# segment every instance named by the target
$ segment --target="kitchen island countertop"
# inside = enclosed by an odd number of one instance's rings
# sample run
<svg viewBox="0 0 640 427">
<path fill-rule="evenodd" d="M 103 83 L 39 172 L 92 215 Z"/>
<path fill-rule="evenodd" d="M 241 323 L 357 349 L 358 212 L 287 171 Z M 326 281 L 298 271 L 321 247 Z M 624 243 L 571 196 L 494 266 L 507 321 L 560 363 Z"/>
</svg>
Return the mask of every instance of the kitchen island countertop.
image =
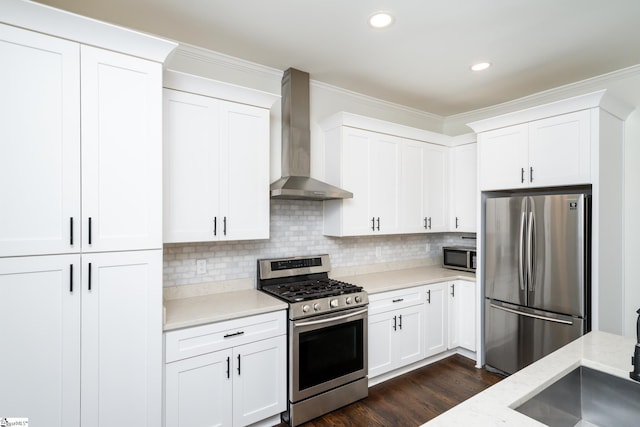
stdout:
<svg viewBox="0 0 640 427">
<path fill-rule="evenodd" d="M 580 365 L 592 368 L 616 376 L 627 379 L 632 368 L 630 363 L 636 340 L 603 332 L 591 332 L 534 363 L 460 404 L 423 425 L 427 427 L 439 427 L 474 426 L 487 427 L 498 426 L 539 427 L 543 424 L 512 409 L 519 405 Z"/>
</svg>

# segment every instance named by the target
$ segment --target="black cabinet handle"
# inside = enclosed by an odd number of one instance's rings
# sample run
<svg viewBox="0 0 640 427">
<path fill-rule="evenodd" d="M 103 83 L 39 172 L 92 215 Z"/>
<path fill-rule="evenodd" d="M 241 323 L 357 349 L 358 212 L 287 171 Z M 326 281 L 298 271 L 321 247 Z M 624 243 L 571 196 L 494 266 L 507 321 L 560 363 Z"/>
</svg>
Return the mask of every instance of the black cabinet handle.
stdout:
<svg viewBox="0 0 640 427">
<path fill-rule="evenodd" d="M 216 235 L 217 237 L 217 217 L 214 217 L 214 223 L 213 221 L 214 227 L 213 233 L 215 237 Z"/>
<path fill-rule="evenodd" d="M 371 229 L 372 227 L 372 231 L 375 231 L 375 217 L 372 217 L 372 221 L 371 219 L 372 224 Z"/>
<path fill-rule="evenodd" d="M 428 228 L 430 229 L 432 228 L 431 221 L 431 217 L 428 217 Z"/>
<path fill-rule="evenodd" d="M 92 287 L 92 263 L 88 263 L 88 290 L 91 291 Z"/>
<path fill-rule="evenodd" d="M 454 297 L 455 297 L 455 284 L 452 284 L 451 287 L 451 296 Z"/>
<path fill-rule="evenodd" d="M 524 173 L 524 168 L 521 168 L 521 183 L 524 183 L 525 182 Z"/>
<path fill-rule="evenodd" d="M 530 167 L 530 182 L 533 182 L 533 167 Z"/>
<path fill-rule="evenodd" d="M 238 361 L 238 369 L 237 367 L 238 375 L 242 374 L 241 373 L 241 358 L 240 353 L 237 357 Z"/>
<path fill-rule="evenodd" d="M 227 234 L 227 218 L 226 215 L 223 219 L 223 233 L 225 237 Z"/>
<path fill-rule="evenodd" d="M 401 331 L 402 327 L 402 315 L 399 315 L 399 328 Z"/>
<path fill-rule="evenodd" d="M 71 294 L 73 291 L 73 264 L 70 264 L 70 280 L 69 284 L 70 286 L 69 290 Z"/>
<path fill-rule="evenodd" d="M 401 298 L 398 298 L 400 299 L 395 299 L 391 301 L 394 303 L 401 302 L 405 299 Z"/>
<path fill-rule="evenodd" d="M 424 227 L 425 229 L 429 228 L 427 226 L 427 217 L 425 217 L 424 220 Z"/>
<path fill-rule="evenodd" d="M 88 244 L 92 244 L 92 219 L 90 216 L 88 219 Z"/>
<path fill-rule="evenodd" d="M 380 228 L 380 217 L 378 217 L 377 220 L 377 229 L 379 232 Z"/>
<path fill-rule="evenodd" d="M 73 217 L 70 217 L 70 244 L 72 247 L 73 243 L 73 239 L 74 235 L 73 230 Z"/>
<path fill-rule="evenodd" d="M 455 228 L 458 229 L 459 223 L 459 219 L 456 215 L 455 220 Z"/>
<path fill-rule="evenodd" d="M 235 336 L 243 335 L 244 333 L 244 331 L 238 331 L 238 332 L 227 334 L 224 335 L 223 338 L 227 338 Z"/>
<path fill-rule="evenodd" d="M 230 377 L 230 357 L 227 357 L 227 368 L 226 372 L 228 380 Z"/>
<path fill-rule="evenodd" d="M 427 290 L 427 303 L 430 304 L 431 302 L 430 294 L 430 290 Z"/>
<path fill-rule="evenodd" d="M 397 329 L 397 318 L 395 315 L 393 319 L 394 319 L 394 321 L 393 330 L 396 331 Z"/>
</svg>

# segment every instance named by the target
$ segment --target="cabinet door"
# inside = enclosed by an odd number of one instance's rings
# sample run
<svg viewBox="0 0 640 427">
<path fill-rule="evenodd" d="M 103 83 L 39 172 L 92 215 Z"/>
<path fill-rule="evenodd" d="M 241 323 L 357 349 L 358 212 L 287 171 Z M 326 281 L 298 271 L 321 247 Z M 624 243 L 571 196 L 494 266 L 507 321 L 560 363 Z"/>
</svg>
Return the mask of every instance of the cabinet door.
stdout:
<svg viewBox="0 0 640 427">
<path fill-rule="evenodd" d="M 18 258 L 0 258 L 0 296 L 3 324 L 0 328 L 0 340 L 2 347 L 0 354 L 0 410 L 4 415 L 28 417 L 33 425 L 64 427 L 80 426 L 80 255 L 60 255 Z"/>
<path fill-rule="evenodd" d="M 335 208 L 342 209 L 342 235 L 368 235 L 373 234 L 370 209 L 370 183 L 369 179 L 370 173 L 370 150 L 373 133 L 356 129 L 345 127 L 343 131 L 341 148 L 342 152 L 342 183 L 341 187 L 349 190 L 354 194 L 353 198 L 340 201 L 330 201 L 324 202 Z"/>
<path fill-rule="evenodd" d="M 118 250 L 162 248 L 162 68 L 161 64 L 83 45 L 81 49 L 82 163 L 82 204 L 83 226 L 83 252 Z"/>
<path fill-rule="evenodd" d="M 590 109 L 536 121 L 529 123 L 529 166 L 528 177 L 532 187 L 560 185 L 585 184 L 591 182 L 590 175 L 591 148 L 590 139 L 591 132 L 590 125 Z"/>
<path fill-rule="evenodd" d="M 424 304 L 414 306 L 408 307 L 398 311 L 395 315 L 397 316 L 397 323 L 396 338 L 397 342 L 394 346 L 397 352 L 397 358 L 398 368 L 423 359 L 425 352 L 424 329 Z"/>
<path fill-rule="evenodd" d="M 399 154 L 400 144 L 398 138 L 384 135 L 378 135 L 371 140 L 369 173 L 370 189 L 370 215 L 375 218 L 375 233 L 391 234 L 396 233 L 400 230 L 398 213 L 399 201 Z"/>
<path fill-rule="evenodd" d="M 399 194 L 399 203 L 400 225 L 402 232 L 411 233 L 419 233 L 427 231 L 427 221 L 426 214 L 423 210 L 426 183 L 424 178 L 423 159 L 424 143 L 409 141 L 403 141 L 401 145 L 400 177 Z"/>
<path fill-rule="evenodd" d="M 448 230 L 448 195 L 447 186 L 448 162 L 447 147 L 439 146 L 432 144 L 424 144 L 424 158 L 423 162 L 424 172 L 423 176 L 424 182 L 424 193 L 423 197 L 424 207 L 424 212 L 427 219 L 428 232 L 440 232 Z"/>
<path fill-rule="evenodd" d="M 449 303 L 447 294 L 448 288 L 446 283 L 439 283 L 426 286 L 425 325 L 425 358 L 445 351 L 448 347 L 448 305 Z"/>
<path fill-rule="evenodd" d="M 82 286 L 82 425 L 93 426 L 112 426 L 121 424 L 124 419 L 130 425 L 153 427 L 160 425 L 162 379 L 162 250 L 149 251 L 120 252 L 83 255 Z"/>
<path fill-rule="evenodd" d="M 451 223 L 450 230 L 460 232 L 476 232 L 477 174 L 477 144 L 470 144 L 459 146 L 452 149 L 452 171 L 450 175 L 452 182 Z"/>
<path fill-rule="evenodd" d="M 167 364 L 165 370 L 165 423 L 166 427 L 219 426 L 232 427 L 233 405 L 232 368 L 232 350 L 229 349 L 190 358 Z"/>
<path fill-rule="evenodd" d="M 217 228 L 217 218 L 220 202 L 219 188 L 220 164 L 219 112 L 220 102 L 213 98 L 172 90 L 164 89 L 164 148 L 163 239 L 166 243 L 211 241 L 217 239 L 217 234 L 222 235 L 222 224 Z"/>
<path fill-rule="evenodd" d="M 80 92 L 79 44 L 12 27 L 0 25 L 0 55 L 4 62 L 0 70 L 0 114 L 2 121 L 0 129 L 0 198 L 2 205 L 0 212 L 0 256 L 65 253 L 78 252 L 80 245 L 79 225 L 80 219 Z"/>
<path fill-rule="evenodd" d="M 487 190 L 521 188 L 528 186 L 527 178 L 528 162 L 528 123 L 480 133 L 478 136 L 479 164 L 479 174 L 480 190 Z"/>
<path fill-rule="evenodd" d="M 394 324 L 394 315 L 392 311 L 368 316 L 368 369 L 369 379 L 389 371 L 395 368 L 393 345 L 393 339 L 395 332 L 393 328 Z"/>
<path fill-rule="evenodd" d="M 466 281 L 456 281 L 456 297 L 458 298 L 459 312 L 459 346 L 460 346 L 472 351 L 476 351 L 476 288 L 475 283 Z"/>
<path fill-rule="evenodd" d="M 248 425 L 277 414 L 286 409 L 286 336 L 279 336 L 267 340 L 259 341 L 234 348 L 233 357 L 233 425 L 238 427 Z"/>
<path fill-rule="evenodd" d="M 220 185 L 221 209 L 218 218 L 218 230 L 222 232 L 221 238 L 226 240 L 267 239 L 269 235 L 270 199 L 269 194 L 269 110 L 251 106 L 229 102 L 221 101 L 220 108 L 220 130 L 221 150 L 219 159 L 221 172 L 219 181 Z"/>
<path fill-rule="evenodd" d="M 458 347 L 460 343 L 460 301 L 459 286 L 454 282 L 447 283 L 448 301 L 448 348 L 451 349 Z"/>
</svg>

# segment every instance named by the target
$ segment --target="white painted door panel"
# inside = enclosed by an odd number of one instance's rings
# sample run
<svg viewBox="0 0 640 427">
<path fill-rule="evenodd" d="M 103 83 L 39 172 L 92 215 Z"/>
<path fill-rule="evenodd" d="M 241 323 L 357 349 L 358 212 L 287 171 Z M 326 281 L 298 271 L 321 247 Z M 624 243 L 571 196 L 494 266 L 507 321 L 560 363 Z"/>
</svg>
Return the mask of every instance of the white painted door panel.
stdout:
<svg viewBox="0 0 640 427">
<path fill-rule="evenodd" d="M 423 160 L 424 170 L 423 176 L 424 182 L 423 209 L 427 219 L 428 232 L 438 232 L 447 231 L 448 227 L 448 194 L 447 190 L 448 178 L 448 148 L 432 144 L 424 144 L 423 154 L 424 158 Z"/>
<path fill-rule="evenodd" d="M 456 290 L 459 301 L 459 345 L 474 352 L 476 349 L 476 283 L 467 281 L 456 281 L 457 285 Z"/>
<path fill-rule="evenodd" d="M 0 188 L 0 256 L 66 253 L 78 252 L 80 245 L 80 94 L 79 44 L 12 27 L 0 25 L 0 54 L 3 64 L 0 68 L 0 115 L 2 122 L 0 129 Z"/>
<path fill-rule="evenodd" d="M 2 326 L 0 330 L 0 340 L 2 347 L 0 354 L 0 411 L 3 416 L 28 417 L 31 424 L 59 427 L 80 427 L 80 314 L 81 300 L 79 255 L 57 255 L 52 256 L 0 258 L 0 299 L 2 307 Z"/>
<path fill-rule="evenodd" d="M 528 160 L 528 124 L 517 125 L 481 133 L 478 135 L 479 145 L 479 177 L 481 190 L 509 189 L 520 188 L 528 186 L 527 178 Z"/>
<path fill-rule="evenodd" d="M 399 196 L 400 225 L 403 231 L 409 233 L 419 233 L 427 231 L 427 220 L 426 215 L 423 209 L 423 202 L 425 182 L 423 171 L 423 155 L 424 143 L 409 141 L 403 141 L 401 148 L 401 158 Z"/>
<path fill-rule="evenodd" d="M 342 235 L 368 235 L 373 233 L 371 224 L 370 203 L 370 188 L 372 184 L 369 180 L 370 170 L 370 142 L 372 137 L 370 132 L 349 128 L 343 128 L 343 158 L 342 162 L 343 188 L 349 189 L 353 194 L 353 198 L 342 200 Z"/>
<path fill-rule="evenodd" d="M 394 354 L 392 343 L 393 339 L 393 315 L 389 312 L 368 316 L 368 357 L 369 379 L 391 370 L 395 367 Z"/>
<path fill-rule="evenodd" d="M 400 310 L 397 314 L 398 318 L 397 327 L 397 337 L 398 357 L 397 361 L 399 366 L 404 366 L 418 361 L 424 358 L 425 345 L 424 336 L 424 304 L 413 306 Z"/>
<path fill-rule="evenodd" d="M 460 306 L 461 308 L 459 288 L 454 281 L 447 284 L 448 300 L 448 348 L 451 349 L 458 347 L 460 343 Z"/>
<path fill-rule="evenodd" d="M 160 425 L 161 401 L 162 325 L 162 250 L 106 253 L 83 255 L 82 284 L 82 425 L 107 427 L 121 424 L 124 419 L 131 425 L 153 427 Z"/>
<path fill-rule="evenodd" d="M 448 312 L 447 283 L 439 283 L 426 286 L 426 303 L 425 307 L 426 311 L 425 318 L 425 358 L 447 350 L 448 342 Z"/>
<path fill-rule="evenodd" d="M 370 212 L 376 223 L 376 233 L 389 234 L 397 233 L 399 229 L 399 219 L 398 212 L 399 200 L 398 195 L 399 163 L 399 140 L 395 137 L 378 135 L 371 140 L 369 173 L 370 187 Z"/>
<path fill-rule="evenodd" d="M 162 99 L 161 86 L 162 70 L 160 64 L 82 45 L 81 53 L 82 97 L 82 199 L 83 231 L 83 252 L 161 248 L 162 187 L 157 183 L 162 182 Z M 88 224 L 91 219 L 91 230 Z"/>
<path fill-rule="evenodd" d="M 477 144 L 469 144 L 452 148 L 452 171 L 451 175 L 452 185 L 451 220 L 450 230 L 458 232 L 477 232 L 476 221 L 477 183 Z"/>
<path fill-rule="evenodd" d="M 181 427 L 202 426 L 213 427 L 232 426 L 233 383 L 232 368 L 232 350 L 228 349 L 198 356 L 167 364 L 166 369 L 166 387 L 165 422 L 166 427 Z"/>
</svg>

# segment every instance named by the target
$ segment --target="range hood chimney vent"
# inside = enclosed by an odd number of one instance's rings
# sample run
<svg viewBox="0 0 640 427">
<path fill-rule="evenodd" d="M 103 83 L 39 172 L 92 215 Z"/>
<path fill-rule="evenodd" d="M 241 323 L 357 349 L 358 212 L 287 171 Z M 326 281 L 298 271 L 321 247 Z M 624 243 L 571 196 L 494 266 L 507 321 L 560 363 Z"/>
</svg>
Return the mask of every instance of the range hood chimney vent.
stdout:
<svg viewBox="0 0 640 427">
<path fill-rule="evenodd" d="M 326 200 L 352 198 L 354 194 L 310 177 L 310 119 L 309 96 L 309 73 L 290 68 L 283 73 L 282 85 L 282 178 L 271 184 L 271 197 L 279 199 L 312 200 Z"/>
</svg>

